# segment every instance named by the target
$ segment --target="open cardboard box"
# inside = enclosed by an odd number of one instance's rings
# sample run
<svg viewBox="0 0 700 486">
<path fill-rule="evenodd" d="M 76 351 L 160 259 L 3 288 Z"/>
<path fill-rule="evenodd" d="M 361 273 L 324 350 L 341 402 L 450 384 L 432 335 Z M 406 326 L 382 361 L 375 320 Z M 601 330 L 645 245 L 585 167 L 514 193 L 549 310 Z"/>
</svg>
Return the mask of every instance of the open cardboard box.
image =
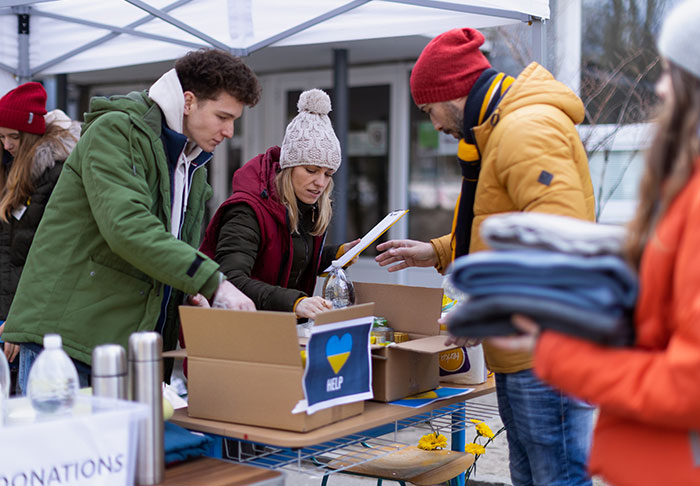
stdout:
<svg viewBox="0 0 700 486">
<path fill-rule="evenodd" d="M 354 282 L 357 304 L 375 302 L 375 315 L 387 318 L 387 325 L 395 331 L 408 333 L 410 340 L 406 342 L 393 344 L 389 346 L 372 345 L 372 376 L 374 400 L 388 402 L 433 389 L 439 385 L 439 353 L 452 348 L 444 346 L 445 336 L 439 335 L 439 324 L 442 302 L 443 289 L 360 282 Z"/>
<path fill-rule="evenodd" d="M 180 314 L 187 347 L 188 367 L 188 414 L 195 417 L 304 432 L 362 413 L 364 409 L 364 401 L 336 406 L 309 415 L 305 413 L 292 414 L 291 411 L 304 396 L 302 382 L 304 372 L 297 335 L 295 314 L 290 313 L 258 311 L 248 312 L 180 306 Z M 318 326 L 373 314 L 373 305 L 365 305 L 327 312 L 315 322 Z"/>
</svg>

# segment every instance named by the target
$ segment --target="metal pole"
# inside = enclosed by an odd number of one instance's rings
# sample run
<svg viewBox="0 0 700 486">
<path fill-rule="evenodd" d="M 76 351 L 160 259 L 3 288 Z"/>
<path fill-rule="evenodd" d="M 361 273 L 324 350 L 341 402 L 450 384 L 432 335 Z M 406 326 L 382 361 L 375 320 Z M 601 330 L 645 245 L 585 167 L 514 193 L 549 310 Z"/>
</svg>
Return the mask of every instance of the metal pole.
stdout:
<svg viewBox="0 0 700 486">
<path fill-rule="evenodd" d="M 532 28 L 532 50 L 533 60 L 546 67 L 546 54 L 545 31 L 542 18 L 532 16 L 530 21 Z"/>
<path fill-rule="evenodd" d="M 47 94 L 46 107 L 47 111 L 51 111 L 58 108 L 57 99 L 57 83 L 56 76 L 49 76 L 43 79 L 43 84 L 44 88 Z"/>
<path fill-rule="evenodd" d="M 340 143 L 341 151 L 341 167 L 333 178 L 335 183 L 332 234 L 333 243 L 339 244 L 347 241 L 347 229 L 348 213 L 347 209 L 348 195 L 348 164 L 347 147 L 349 120 L 349 111 L 348 62 L 348 54 L 346 49 L 334 49 L 334 71 L 333 112 L 334 128 Z"/>
<path fill-rule="evenodd" d="M 18 21 L 18 63 L 17 74 L 20 84 L 31 80 L 31 73 L 29 65 L 29 48 L 30 16 L 30 7 L 24 6 L 12 8 L 17 15 Z"/>
<path fill-rule="evenodd" d="M 55 76 L 56 80 L 56 103 L 58 108 L 67 113 L 68 111 L 68 79 L 67 74 L 59 74 Z"/>
</svg>

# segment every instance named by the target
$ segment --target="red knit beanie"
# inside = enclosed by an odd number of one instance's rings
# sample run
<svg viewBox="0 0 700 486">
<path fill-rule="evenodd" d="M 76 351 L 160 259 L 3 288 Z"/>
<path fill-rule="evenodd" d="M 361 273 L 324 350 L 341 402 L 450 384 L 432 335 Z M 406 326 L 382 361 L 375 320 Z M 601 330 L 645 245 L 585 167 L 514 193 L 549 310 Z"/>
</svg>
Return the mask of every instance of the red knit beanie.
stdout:
<svg viewBox="0 0 700 486">
<path fill-rule="evenodd" d="M 44 116 L 47 112 L 45 108 L 47 96 L 45 89 L 40 83 L 34 82 L 29 82 L 19 86 L 5 94 L 0 100 L 0 127 L 8 128 L 40 135 L 45 133 L 45 121 Z"/>
<path fill-rule="evenodd" d="M 491 67 L 488 61 L 478 48 L 484 43 L 484 37 L 479 31 L 468 28 L 450 30 L 437 36 L 425 47 L 413 68 L 410 79 L 410 87 L 414 102 L 418 105 L 429 103 L 443 102 L 467 96 L 476 81 L 483 71 Z"/>
</svg>

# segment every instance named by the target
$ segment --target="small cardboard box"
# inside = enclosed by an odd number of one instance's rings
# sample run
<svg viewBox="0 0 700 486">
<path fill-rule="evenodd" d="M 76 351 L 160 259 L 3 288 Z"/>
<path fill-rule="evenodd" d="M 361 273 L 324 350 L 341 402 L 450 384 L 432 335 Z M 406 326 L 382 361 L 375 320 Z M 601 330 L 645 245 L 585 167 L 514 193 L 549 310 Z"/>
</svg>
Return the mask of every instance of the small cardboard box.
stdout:
<svg viewBox="0 0 700 486">
<path fill-rule="evenodd" d="M 188 365 L 188 412 L 189 416 L 303 432 L 362 413 L 364 409 L 363 401 L 332 407 L 309 415 L 305 413 L 291 414 L 292 410 L 304 396 L 302 380 L 304 374 L 296 328 L 296 316 L 292 313 L 258 311 L 254 312 L 232 311 L 181 306 L 180 314 L 187 347 Z M 327 312 L 325 322 L 336 322 L 372 314 L 372 305 Z"/>
<path fill-rule="evenodd" d="M 441 312 L 443 289 L 360 282 L 354 282 L 357 304 L 372 302 L 375 304 L 375 315 L 387 318 L 387 325 L 395 331 L 409 333 L 410 340 L 388 346 L 372 346 L 372 373 L 374 400 L 388 402 L 433 389 L 439 385 L 439 353 L 451 348 L 444 346 L 445 336 L 441 336 L 438 322 Z"/>
</svg>

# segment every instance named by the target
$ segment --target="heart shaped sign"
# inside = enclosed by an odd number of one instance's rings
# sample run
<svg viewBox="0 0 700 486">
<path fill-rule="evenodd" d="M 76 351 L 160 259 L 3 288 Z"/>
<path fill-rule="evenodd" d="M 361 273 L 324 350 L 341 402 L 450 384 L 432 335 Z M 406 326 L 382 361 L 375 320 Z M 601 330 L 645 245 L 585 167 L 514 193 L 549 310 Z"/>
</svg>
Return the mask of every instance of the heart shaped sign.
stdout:
<svg viewBox="0 0 700 486">
<path fill-rule="evenodd" d="M 327 342 L 326 347 L 326 354 L 328 361 L 332 368 L 335 374 L 338 374 L 350 356 L 353 342 L 352 337 L 349 333 L 346 333 L 340 338 L 336 335 L 331 336 Z"/>
</svg>

